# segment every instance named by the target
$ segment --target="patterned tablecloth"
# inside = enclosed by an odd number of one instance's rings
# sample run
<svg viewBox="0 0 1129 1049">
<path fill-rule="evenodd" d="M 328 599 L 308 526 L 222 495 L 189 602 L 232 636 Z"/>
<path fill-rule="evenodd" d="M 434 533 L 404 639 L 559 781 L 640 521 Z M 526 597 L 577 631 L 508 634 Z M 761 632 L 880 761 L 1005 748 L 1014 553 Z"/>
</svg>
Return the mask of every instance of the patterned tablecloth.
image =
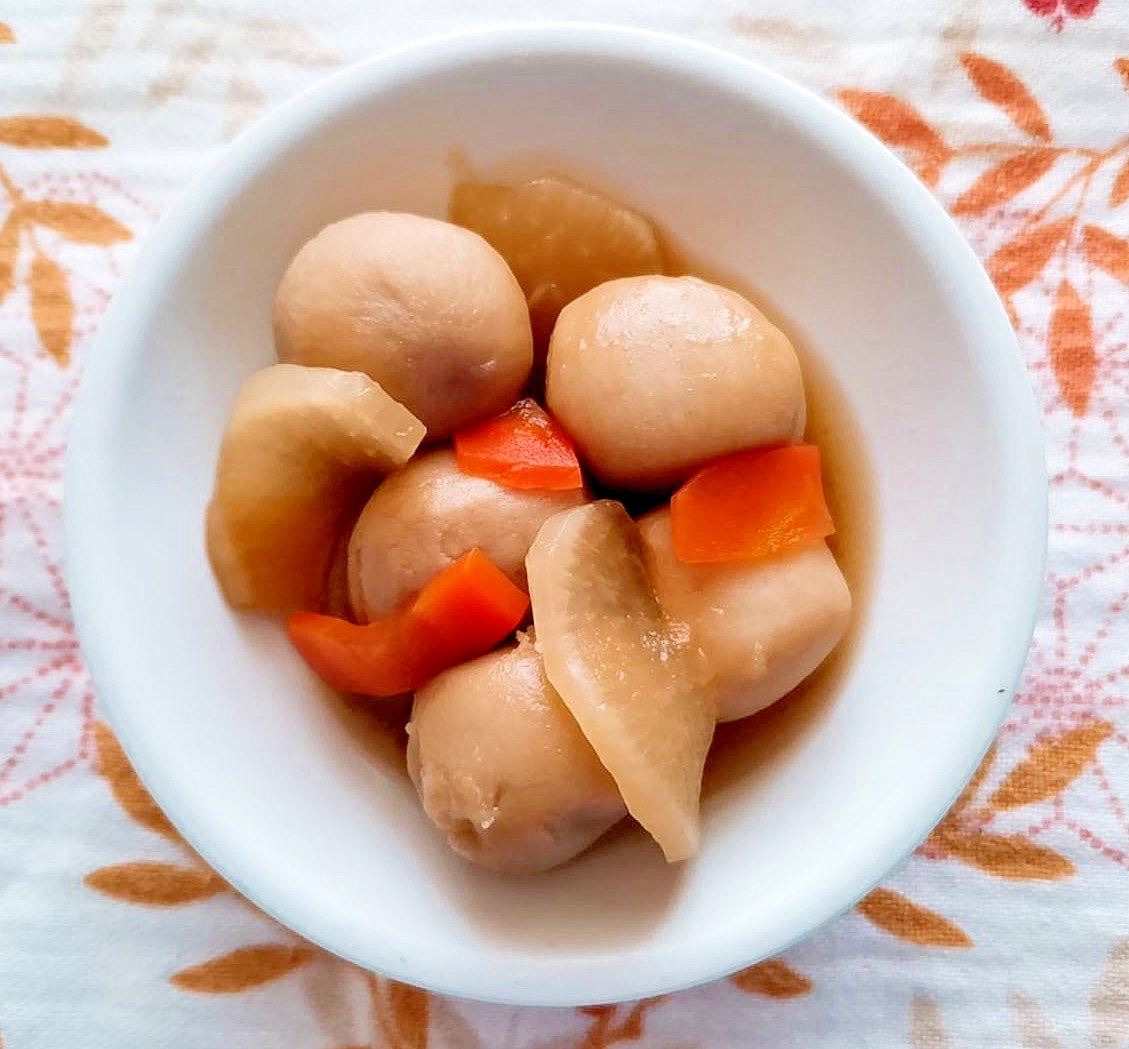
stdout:
<svg viewBox="0 0 1129 1049">
<path fill-rule="evenodd" d="M 477 0 L 422 0 L 404 5 L 338 0 L 12 0 L 0 7 L 0 857 L 0 1043 L 11 1049 L 127 1047 L 341 1049 L 542 1049 L 909 1046 L 913 1049 L 1118 1049 L 1129 1044 L 1129 284 L 1129 0 Z M 68 415 L 93 330 L 140 241 L 220 148 L 258 114 L 341 64 L 422 35 L 491 20 L 542 17 L 616 21 L 681 32 L 757 58 L 835 99 L 901 154 L 950 209 L 986 263 L 1012 315 L 1044 412 L 1053 482 L 1050 558 L 1044 608 L 1023 685 L 991 756 L 953 811 L 917 854 L 852 913 L 785 956 L 691 993 L 616 1007 L 555 1011 L 519 1010 L 446 1001 L 366 975 L 304 944 L 231 893 L 188 849 L 142 789 L 104 723 L 77 651 L 60 560 L 61 474 Z"/>
</svg>

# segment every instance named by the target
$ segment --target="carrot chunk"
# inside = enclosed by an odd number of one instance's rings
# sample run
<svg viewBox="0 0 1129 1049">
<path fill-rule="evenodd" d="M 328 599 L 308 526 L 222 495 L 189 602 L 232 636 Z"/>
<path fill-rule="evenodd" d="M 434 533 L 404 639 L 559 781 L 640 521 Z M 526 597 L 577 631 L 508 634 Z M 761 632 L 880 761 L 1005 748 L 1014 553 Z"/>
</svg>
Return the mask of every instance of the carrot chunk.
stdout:
<svg viewBox="0 0 1129 1049">
<path fill-rule="evenodd" d="M 345 692 L 382 697 L 414 690 L 444 670 L 490 651 L 518 627 L 529 608 L 529 597 L 476 547 L 433 577 L 411 601 L 389 615 L 362 626 L 336 617 L 306 612 L 294 613 L 287 620 L 287 630 L 292 643 L 315 673 L 330 686 Z"/>
<path fill-rule="evenodd" d="M 291 642 L 314 672 L 330 686 L 341 691 L 373 696 L 391 696 L 410 691 L 431 676 L 433 652 L 419 644 L 420 633 L 408 615 L 398 612 L 362 627 L 337 617 L 309 612 L 297 612 L 287 618 L 286 625 Z"/>
<path fill-rule="evenodd" d="M 562 426 L 542 409 L 534 400 L 526 398 L 502 415 L 472 428 L 455 434 L 454 443 L 457 463 L 462 471 L 469 475 L 488 479 L 511 488 L 559 491 L 580 488 L 583 484 L 580 465 L 572 440 Z"/>
<path fill-rule="evenodd" d="M 422 589 L 411 606 L 413 617 L 434 634 L 446 668 L 488 652 L 519 626 L 529 608 L 530 600 L 526 592 L 516 585 L 479 548 L 474 548 L 438 574 Z"/>
<path fill-rule="evenodd" d="M 675 493 L 671 501 L 671 523 L 674 552 L 684 563 L 719 563 L 760 559 L 799 545 L 808 545 L 833 534 L 835 529 L 822 489 L 820 452 L 815 445 L 802 444 L 771 449 L 746 451 L 724 456 L 706 465 Z"/>
</svg>

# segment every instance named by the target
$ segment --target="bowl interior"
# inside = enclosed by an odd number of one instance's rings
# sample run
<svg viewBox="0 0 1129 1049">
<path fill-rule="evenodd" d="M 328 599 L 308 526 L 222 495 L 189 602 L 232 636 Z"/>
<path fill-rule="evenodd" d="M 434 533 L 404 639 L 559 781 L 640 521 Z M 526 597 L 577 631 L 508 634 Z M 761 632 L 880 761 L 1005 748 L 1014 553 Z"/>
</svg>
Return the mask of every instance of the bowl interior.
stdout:
<svg viewBox="0 0 1129 1049">
<path fill-rule="evenodd" d="M 970 251 L 927 193 L 878 144 L 818 100 L 763 71 L 704 48 L 625 30 L 530 28 L 443 40 L 373 61 L 323 84 L 244 137 L 153 240 L 120 295 L 93 352 L 76 426 L 68 484 L 68 551 L 79 627 L 102 700 L 145 780 L 193 844 L 247 895 L 306 936 L 372 969 L 447 993 L 522 1003 L 569 1004 L 641 997 L 714 977 L 780 949 L 850 904 L 921 838 L 962 785 L 993 733 L 1023 660 L 1041 571 L 1044 494 L 1035 414 L 1005 317 Z M 836 376 L 861 425 L 871 461 L 881 533 L 863 639 L 838 696 L 804 731 L 708 796 L 700 858 L 671 869 L 640 834 L 621 833 L 570 867 L 537 878 L 508 880 L 476 872 L 448 852 L 424 819 L 407 779 L 313 684 L 274 623 L 244 621 L 224 608 L 203 554 L 202 519 L 226 414 L 242 378 L 273 359 L 269 304 L 290 255 L 323 224 L 361 209 L 390 208 L 442 215 L 453 179 L 453 148 L 479 168 L 560 166 L 652 214 L 692 254 L 739 276 Z"/>
</svg>

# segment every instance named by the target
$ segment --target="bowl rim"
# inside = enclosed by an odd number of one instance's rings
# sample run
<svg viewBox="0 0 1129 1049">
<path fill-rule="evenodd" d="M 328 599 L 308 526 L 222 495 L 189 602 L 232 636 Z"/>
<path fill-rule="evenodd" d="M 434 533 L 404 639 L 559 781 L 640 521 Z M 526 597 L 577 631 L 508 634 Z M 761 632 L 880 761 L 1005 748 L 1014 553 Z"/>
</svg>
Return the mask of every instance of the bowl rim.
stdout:
<svg viewBox="0 0 1129 1049">
<path fill-rule="evenodd" d="M 194 848 L 252 903 L 306 939 L 368 970 L 445 995 L 510 1005 L 565 1006 L 623 1001 L 668 993 L 718 979 L 790 947 L 849 909 L 905 859 L 943 816 L 980 763 L 1002 721 L 1024 666 L 1037 617 L 1045 569 L 1048 510 L 1048 484 L 1038 408 L 1011 324 L 982 265 L 942 205 L 882 143 L 823 97 L 735 53 L 663 32 L 588 22 L 521 22 L 473 28 L 419 40 L 372 56 L 299 92 L 241 135 L 191 187 L 147 240 L 119 288 L 88 353 L 71 425 L 64 480 L 65 561 L 77 635 L 100 702 L 142 782 Z M 204 814 L 178 782 L 165 775 L 159 753 L 149 747 L 123 690 L 115 687 L 121 647 L 98 613 L 104 583 L 98 570 L 107 491 L 114 468 L 109 437 L 137 349 L 130 330 L 177 261 L 226 202 L 325 117 L 380 90 L 470 63 L 530 55 L 604 59 L 647 64 L 667 73 L 690 76 L 775 105 L 865 172 L 872 185 L 907 209 L 937 249 L 939 277 L 957 290 L 982 342 L 999 348 L 977 360 L 986 369 L 1009 466 L 1011 540 L 1019 551 L 998 642 L 1010 672 L 1003 688 L 986 698 L 976 724 L 967 727 L 967 759 L 948 781 L 920 788 L 910 821 L 884 821 L 860 835 L 859 846 L 796 912 L 779 916 L 771 952 L 750 943 L 751 931 L 728 927 L 704 944 L 692 944 L 652 972 L 635 949 L 631 966 L 606 955 L 556 966 L 534 981 L 509 981 L 487 966 L 472 972 L 435 950 L 425 966 L 408 964 L 393 947 L 353 937 L 352 930 L 320 922 L 317 905 L 274 884 L 262 869 L 248 885 L 242 871 L 230 869 Z"/>
</svg>

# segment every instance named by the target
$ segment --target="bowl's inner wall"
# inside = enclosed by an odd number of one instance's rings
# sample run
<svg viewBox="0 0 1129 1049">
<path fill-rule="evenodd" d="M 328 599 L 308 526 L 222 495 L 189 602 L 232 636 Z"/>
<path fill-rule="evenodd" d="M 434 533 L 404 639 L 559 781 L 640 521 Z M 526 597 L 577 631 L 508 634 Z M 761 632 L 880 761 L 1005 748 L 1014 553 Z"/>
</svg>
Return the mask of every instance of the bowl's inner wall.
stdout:
<svg viewBox="0 0 1129 1049">
<path fill-rule="evenodd" d="M 227 199 L 197 200 L 143 275 L 150 297 L 132 312 L 131 375 L 115 402 L 99 567 L 99 638 L 117 646 L 100 679 L 115 718 L 160 798 L 215 862 L 256 899 L 320 941 L 373 966 L 448 989 L 545 1001 L 543 967 L 589 974 L 587 998 L 627 997 L 685 977 L 687 955 L 698 957 L 701 975 L 752 960 L 833 913 L 927 829 L 986 741 L 997 711 L 988 698 L 1014 683 L 1014 625 L 998 621 L 1019 562 L 1001 509 L 1015 503 L 1006 467 L 1016 454 L 1007 401 L 1015 364 L 993 365 L 984 329 L 1006 341 L 978 282 L 945 276 L 965 263 L 964 247 L 928 218 L 905 177 L 868 146 L 856 154 L 856 132 L 831 120 L 816 140 L 814 103 L 768 82 L 758 103 L 703 66 L 680 74 L 651 63 L 564 55 L 467 61 L 399 80 L 395 64 L 337 89 L 335 115 L 326 97 L 253 137 L 227 171 Z M 832 367 L 862 423 L 873 464 L 883 533 L 866 638 L 834 708 L 766 775 L 750 774 L 708 801 L 701 859 L 673 871 L 641 836 L 623 834 L 574 865 L 538 879 L 506 880 L 476 873 L 447 852 L 420 812 L 409 785 L 359 748 L 272 624 L 242 622 L 224 608 L 204 558 L 202 518 L 226 413 L 241 379 L 272 359 L 270 307 L 274 286 L 294 250 L 324 223 L 362 209 L 392 208 L 442 215 L 453 177 L 447 158 L 455 147 L 484 169 L 515 156 L 562 157 L 567 169 L 655 216 L 691 254 L 741 276 Z M 638 972 L 630 960 L 645 947 L 648 970 Z"/>
</svg>

